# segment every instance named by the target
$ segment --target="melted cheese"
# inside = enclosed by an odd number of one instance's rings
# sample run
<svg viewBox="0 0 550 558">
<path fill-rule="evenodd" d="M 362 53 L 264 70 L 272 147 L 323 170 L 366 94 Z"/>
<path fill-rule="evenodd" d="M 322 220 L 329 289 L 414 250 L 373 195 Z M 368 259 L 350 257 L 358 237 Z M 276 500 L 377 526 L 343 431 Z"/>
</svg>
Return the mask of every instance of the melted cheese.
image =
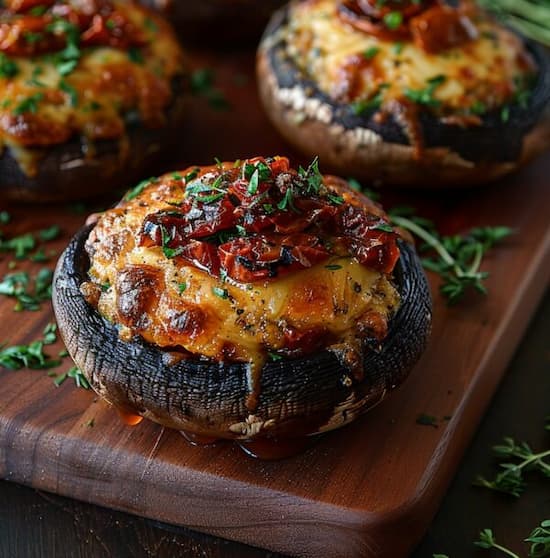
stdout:
<svg viewBox="0 0 550 558">
<path fill-rule="evenodd" d="M 90 283 L 84 285 L 83 290 L 90 301 L 95 288 L 97 309 L 109 320 L 122 326 L 121 334 L 126 340 L 137 334 L 157 346 L 168 348 L 183 348 L 191 353 L 216 360 L 243 361 L 256 364 L 255 369 L 260 369 L 268 352 L 285 348 L 285 333 L 290 328 L 299 335 L 323 331 L 335 347 L 347 343 L 359 349 L 361 337 L 384 338 L 388 319 L 399 305 L 399 296 L 389 278 L 358 263 L 350 257 L 335 257 L 320 265 L 269 281 L 246 284 L 220 280 L 177 258 L 167 259 L 160 246 L 144 247 L 138 245 L 139 232 L 146 216 L 157 211 L 172 208 L 168 203 L 183 199 L 182 182 L 171 178 L 167 175 L 136 197 L 103 214 L 88 239 L 87 248 L 91 258 Z"/>
<path fill-rule="evenodd" d="M 83 49 L 76 68 L 69 75 L 61 76 L 49 55 L 32 57 L 9 57 L 17 65 L 18 73 L 10 78 L 0 76 L 0 146 L 7 145 L 29 175 L 36 173 L 36 149 L 63 143 L 75 135 L 81 135 L 88 144 L 98 140 L 125 138 L 127 124 L 136 118 L 147 127 L 161 127 L 165 121 L 164 110 L 172 101 L 172 79 L 182 73 L 182 53 L 170 26 L 159 17 L 130 2 L 118 6 L 133 24 L 141 29 L 149 42 L 141 48 L 142 62 L 132 61 L 126 51 L 110 47 L 96 47 Z M 21 111 L 21 103 L 32 97 L 38 98 L 29 110 Z"/>
<path fill-rule="evenodd" d="M 282 31 L 288 54 L 305 74 L 316 81 L 321 90 L 337 101 L 372 99 L 382 88 L 384 101 L 403 98 L 406 90 L 425 90 L 429 80 L 437 76 L 445 76 L 446 81 L 436 88 L 432 97 L 449 109 L 462 110 L 483 105 L 487 110 L 501 106 L 512 99 L 518 88 L 525 86 L 525 77 L 534 72 L 534 64 L 519 37 L 486 17 L 475 21 L 479 37 L 458 47 L 436 54 L 429 54 L 411 42 L 392 43 L 362 32 L 342 22 L 336 14 L 337 0 L 309 0 L 293 3 L 290 9 L 290 21 Z M 376 52 L 367 62 L 363 53 Z M 357 60 L 363 62 L 357 70 Z"/>
</svg>

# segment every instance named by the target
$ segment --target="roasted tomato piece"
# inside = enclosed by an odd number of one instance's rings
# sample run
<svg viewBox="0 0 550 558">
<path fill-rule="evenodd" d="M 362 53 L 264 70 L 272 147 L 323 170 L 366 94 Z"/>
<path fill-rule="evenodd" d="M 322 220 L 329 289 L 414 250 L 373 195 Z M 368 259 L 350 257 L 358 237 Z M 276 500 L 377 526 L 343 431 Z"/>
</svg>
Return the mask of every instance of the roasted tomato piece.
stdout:
<svg viewBox="0 0 550 558">
<path fill-rule="evenodd" d="M 268 163 L 271 169 L 273 176 L 276 176 L 281 173 L 289 171 L 290 167 L 290 161 L 285 157 L 276 157 Z"/>
<path fill-rule="evenodd" d="M 139 243 L 140 246 L 164 246 L 176 247 L 181 245 L 185 240 L 186 235 L 185 231 L 188 226 L 186 216 L 177 212 L 171 212 L 162 211 L 148 215 L 144 221 L 140 232 Z"/>
<path fill-rule="evenodd" d="M 411 32 L 415 43 L 426 52 L 434 54 L 460 45 L 478 37 L 478 31 L 470 18 L 459 10 L 449 6 L 437 5 L 412 19 L 410 23 Z"/>
<path fill-rule="evenodd" d="M 217 247 L 211 243 L 195 240 L 191 240 L 177 250 L 178 256 L 182 257 L 200 269 L 209 273 L 209 274 L 217 277 L 220 273 L 220 260 Z"/>
<path fill-rule="evenodd" d="M 219 246 L 220 261 L 222 266 L 230 277 L 239 282 L 248 282 L 275 277 L 288 272 L 310 267 L 328 257 L 328 253 L 318 238 L 312 235 L 299 234 L 291 236 L 269 235 L 261 235 L 245 238 L 238 238 Z"/>
<path fill-rule="evenodd" d="M 306 354 L 310 354 L 320 349 L 326 343 L 328 331 L 321 327 L 304 330 L 300 330 L 288 324 L 284 329 L 284 345 L 283 350 L 288 354 L 295 356 Z"/>
<path fill-rule="evenodd" d="M 194 204 L 187 214 L 188 226 L 186 233 L 189 238 L 202 238 L 216 233 L 220 231 L 233 228 L 237 222 L 237 218 L 235 214 L 235 206 L 228 197 L 223 197 L 221 200 L 210 203 L 205 203 L 199 202 Z"/>
<path fill-rule="evenodd" d="M 291 212 L 278 212 L 273 218 L 276 232 L 284 234 L 290 234 L 303 231 L 309 226 L 313 224 L 321 226 L 325 223 L 334 219 L 338 212 L 338 208 L 322 200 L 303 198 L 297 198 L 294 202 L 295 207 L 301 213 Z"/>
<path fill-rule="evenodd" d="M 350 251 L 357 259 L 361 264 L 384 273 L 391 273 L 393 270 L 400 255 L 399 249 L 397 245 L 395 233 L 390 233 L 379 231 L 370 231 L 368 236 L 362 239 L 353 238 L 349 240 L 349 247 Z"/>
</svg>

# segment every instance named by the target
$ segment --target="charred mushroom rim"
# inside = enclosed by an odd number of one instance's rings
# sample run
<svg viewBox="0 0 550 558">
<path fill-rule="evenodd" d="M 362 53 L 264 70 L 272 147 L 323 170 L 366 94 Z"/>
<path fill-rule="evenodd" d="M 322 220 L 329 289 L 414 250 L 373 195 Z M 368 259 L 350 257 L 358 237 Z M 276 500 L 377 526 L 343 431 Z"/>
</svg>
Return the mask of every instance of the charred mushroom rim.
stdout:
<svg viewBox="0 0 550 558">
<path fill-rule="evenodd" d="M 203 0 L 199 1 L 179 0 L 141 0 L 143 4 L 158 10 L 169 19 L 176 29 L 183 43 L 191 43 L 207 47 L 217 47 L 230 48 L 254 41 L 258 41 L 267 22 L 273 11 L 285 4 L 287 0 Z"/>
<path fill-rule="evenodd" d="M 60 330 L 71 355 L 98 393 L 124 412 L 143 416 L 164 425 L 204 436 L 244 440 L 298 438 L 343 426 L 383 399 L 402 382 L 425 348 L 431 321 L 431 302 L 425 276 L 413 247 L 399 238 L 380 207 L 350 188 L 345 180 L 320 174 L 315 160 L 308 168 L 291 169 L 287 158 L 273 157 L 192 168 L 145 182 L 76 235 L 59 261 L 54 280 L 54 307 Z"/>
<path fill-rule="evenodd" d="M 546 129 L 542 116 L 550 95 L 550 63 L 542 47 L 524 39 L 496 22 L 472 3 L 459 1 L 457 8 L 434 0 L 309 0 L 293 2 L 275 14 L 267 29 L 258 53 L 258 78 L 261 97 L 272 122 L 287 140 L 307 154 L 318 153 L 325 164 L 339 172 L 346 172 L 363 179 L 375 179 L 389 184 L 435 188 L 447 185 L 466 185 L 489 181 L 512 171 L 546 146 L 540 139 Z"/>
<path fill-rule="evenodd" d="M 90 197 L 137 179 L 166 149 L 183 116 L 182 95 L 182 54 L 169 24 L 146 8 L 120 0 L 92 0 L 88 2 L 73 2 L 65 0 L 5 0 L 0 12 L 0 197 L 21 200 L 58 200 Z"/>
</svg>

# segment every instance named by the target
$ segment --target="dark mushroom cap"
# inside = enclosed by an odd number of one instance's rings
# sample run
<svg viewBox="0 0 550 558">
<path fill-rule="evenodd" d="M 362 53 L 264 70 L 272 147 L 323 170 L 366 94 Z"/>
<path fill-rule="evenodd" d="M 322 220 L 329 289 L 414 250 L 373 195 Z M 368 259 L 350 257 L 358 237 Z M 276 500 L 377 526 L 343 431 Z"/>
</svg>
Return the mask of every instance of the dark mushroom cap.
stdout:
<svg viewBox="0 0 550 558">
<path fill-rule="evenodd" d="M 129 342 L 120 340 L 117 327 L 103 318 L 83 297 L 79 286 L 86 280 L 90 262 L 84 246 L 93 225 L 80 229 L 60 258 L 54 277 L 53 305 L 61 334 L 72 357 L 98 393 L 121 410 L 137 414 L 172 428 L 220 438 L 249 439 L 263 437 L 290 438 L 323 432 L 346 424 L 379 402 L 402 382 L 425 349 L 431 326 L 431 300 L 425 275 L 413 247 L 400 240 L 401 255 L 394 273 L 402 303 L 389 324 L 389 332 L 382 345 L 369 347 L 364 354 L 364 378 L 357 382 L 333 353 L 324 350 L 310 357 L 266 363 L 262 371 L 261 388 L 257 407 L 252 414 L 245 404 L 250 391 L 247 364 L 214 362 L 198 359 L 173 361 L 170 353 L 136 338 Z"/>
<path fill-rule="evenodd" d="M 486 182 L 513 171 L 532 157 L 546 148 L 547 142 L 533 139 L 547 123 L 542 121 L 544 110 L 550 98 L 550 59 L 541 45 L 524 38 L 525 45 L 538 65 L 538 74 L 527 103 L 510 104 L 508 118 L 503 122 L 500 110 L 493 110 L 481 116 L 481 125 L 465 127 L 443 122 L 429 110 L 420 110 L 419 125 L 425 147 L 421 160 L 414 159 L 414 150 L 398 118 L 391 114 L 382 119 L 373 118 L 378 109 L 373 108 L 357 115 L 350 103 L 338 103 L 321 90 L 313 79 L 303 74 L 286 52 L 286 43 L 278 31 L 289 22 L 290 5 L 274 14 L 265 32 L 258 54 L 257 70 L 260 95 L 273 124 L 288 141 L 306 154 L 318 154 L 325 165 L 340 173 L 344 170 L 363 179 L 376 179 L 390 184 L 431 188 L 447 185 L 461 186 Z"/>
</svg>

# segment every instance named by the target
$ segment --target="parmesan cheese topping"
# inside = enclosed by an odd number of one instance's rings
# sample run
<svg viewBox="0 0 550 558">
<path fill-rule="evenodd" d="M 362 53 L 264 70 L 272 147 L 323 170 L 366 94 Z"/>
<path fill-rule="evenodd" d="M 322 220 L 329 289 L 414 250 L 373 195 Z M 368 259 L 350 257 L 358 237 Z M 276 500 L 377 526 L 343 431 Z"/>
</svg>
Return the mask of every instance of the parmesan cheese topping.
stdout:
<svg viewBox="0 0 550 558">
<path fill-rule="evenodd" d="M 473 19 L 478 37 L 459 46 L 434 54 L 425 51 L 411 41 L 387 41 L 361 31 L 342 21 L 337 15 L 338 0 L 308 0 L 292 3 L 289 9 L 289 21 L 281 31 L 281 36 L 286 44 L 286 51 L 301 71 L 316 82 L 321 90 L 338 102 L 354 102 L 358 113 L 372 107 L 376 108 L 394 99 L 408 98 L 441 112 L 477 115 L 515 101 L 521 101 L 529 78 L 535 71 L 534 62 L 519 37 L 478 11 Z"/>
</svg>

